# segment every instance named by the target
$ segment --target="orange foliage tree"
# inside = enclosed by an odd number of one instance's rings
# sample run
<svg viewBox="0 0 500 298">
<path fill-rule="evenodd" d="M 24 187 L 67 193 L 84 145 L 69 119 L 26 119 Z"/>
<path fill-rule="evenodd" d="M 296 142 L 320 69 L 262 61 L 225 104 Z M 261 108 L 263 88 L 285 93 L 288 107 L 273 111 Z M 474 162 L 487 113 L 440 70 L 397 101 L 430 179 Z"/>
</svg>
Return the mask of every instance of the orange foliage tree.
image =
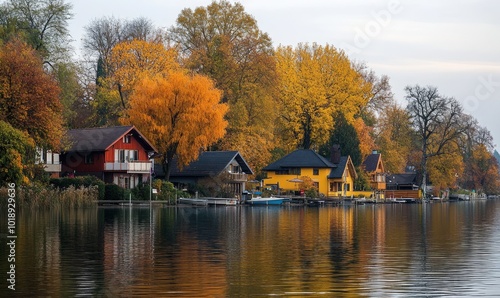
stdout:
<svg viewBox="0 0 500 298">
<path fill-rule="evenodd" d="M 361 161 L 365 160 L 368 155 L 375 149 L 375 143 L 371 135 L 372 127 L 367 126 L 364 121 L 361 117 L 354 119 L 353 125 L 355 129 L 358 136 L 359 142 L 359 148 L 361 152 Z"/>
<path fill-rule="evenodd" d="M 484 192 L 490 194 L 494 194 L 500 192 L 500 175 L 498 169 L 498 164 L 496 159 L 487 149 L 485 145 L 479 143 L 473 150 L 471 160 L 472 183 L 473 183 L 472 187 L 480 192 Z"/>
<path fill-rule="evenodd" d="M 215 88 L 213 82 L 205 76 L 197 75 L 192 76 L 179 72 L 175 72 L 165 76 L 156 76 L 152 78 L 146 78 L 138 82 L 130 98 L 126 117 L 122 118 L 122 123 L 135 125 L 156 147 L 160 151 L 162 164 L 168 181 L 170 174 L 173 157 L 177 157 L 178 165 L 182 167 L 197 159 L 200 150 L 209 146 L 216 142 L 224 136 L 227 123 L 224 117 L 228 109 L 227 105 L 220 103 L 221 91 Z"/>
<path fill-rule="evenodd" d="M 142 78 L 147 76 L 151 77 L 166 71 L 179 71 L 180 67 L 176 60 L 177 52 L 173 49 L 167 49 L 162 43 L 154 42 L 150 42 L 142 40 L 133 40 L 119 43 L 113 48 L 110 59 L 110 67 L 108 75 L 110 81 L 110 85 L 117 88 L 123 108 L 127 108 L 127 103 L 129 95 L 132 91 L 136 83 Z"/>
<path fill-rule="evenodd" d="M 31 47 L 19 40 L 15 39 L 0 47 L 0 120 L 6 121 L 15 128 L 28 133 L 38 146 L 42 146 L 51 149 L 58 149 L 63 132 L 61 111 L 62 107 L 59 98 L 60 90 L 54 78 L 45 72 L 42 67 L 42 61 Z"/>
</svg>

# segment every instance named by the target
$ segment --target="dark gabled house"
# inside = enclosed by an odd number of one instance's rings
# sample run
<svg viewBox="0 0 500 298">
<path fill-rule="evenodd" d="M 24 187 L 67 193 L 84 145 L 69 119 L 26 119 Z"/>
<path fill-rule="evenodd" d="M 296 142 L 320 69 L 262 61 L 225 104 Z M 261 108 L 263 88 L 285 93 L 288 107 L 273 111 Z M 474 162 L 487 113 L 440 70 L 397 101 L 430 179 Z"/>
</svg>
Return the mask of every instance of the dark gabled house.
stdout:
<svg viewBox="0 0 500 298">
<path fill-rule="evenodd" d="M 405 173 L 403 174 L 391 174 L 386 177 L 386 180 L 387 190 L 418 190 L 417 179 L 417 174 L 415 173 Z"/>
<path fill-rule="evenodd" d="M 362 167 L 369 177 L 370 185 L 372 189 L 377 191 L 381 191 L 386 189 L 386 179 L 384 166 L 382 160 L 382 155 L 373 150 L 372 154 L 368 155 L 363 162 Z"/>
<path fill-rule="evenodd" d="M 222 192 L 240 196 L 245 189 L 245 185 L 248 179 L 248 175 L 252 175 L 253 172 L 245 160 L 238 151 L 208 151 L 200 153 L 198 159 L 181 169 L 178 165 L 176 157 L 172 162 L 172 167 L 169 181 L 182 190 L 190 185 L 204 185 L 220 193 Z M 161 164 L 155 164 L 155 177 L 160 178 L 164 178 L 164 172 Z"/>
<path fill-rule="evenodd" d="M 151 164 L 150 158 L 157 150 L 134 126 L 115 126 L 117 127 L 74 129 L 67 132 L 70 144 L 67 149 L 63 151 L 61 155 L 62 171 L 62 176 L 74 176 L 92 175 L 97 177 L 108 183 L 113 183 L 125 188 L 133 188 L 143 182 L 148 181 L 151 175 Z"/>
</svg>

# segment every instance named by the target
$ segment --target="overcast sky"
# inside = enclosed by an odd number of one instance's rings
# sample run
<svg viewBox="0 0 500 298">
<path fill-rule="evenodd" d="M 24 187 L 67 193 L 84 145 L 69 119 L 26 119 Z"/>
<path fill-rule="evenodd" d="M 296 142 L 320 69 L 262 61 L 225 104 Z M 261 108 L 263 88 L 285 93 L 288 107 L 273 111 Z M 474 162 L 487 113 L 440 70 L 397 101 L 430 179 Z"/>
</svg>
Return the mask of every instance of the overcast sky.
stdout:
<svg viewBox="0 0 500 298">
<path fill-rule="evenodd" d="M 472 115 L 491 131 L 498 150 L 500 143 L 500 1 L 488 0 L 422 0 L 418 1 L 400 0 L 289 0 L 285 1 L 267 0 L 241 0 L 245 10 L 257 20 L 259 28 L 270 35 L 275 45 L 296 45 L 301 42 L 324 44 L 328 43 L 346 51 L 352 60 L 363 61 L 379 75 L 388 75 L 397 100 L 405 105 L 404 87 L 408 85 L 431 85 L 437 87 L 443 95 L 454 97 L 463 103 L 465 112 Z M 199 6 L 207 6 L 212 1 L 136 0 L 69 0 L 73 5 L 74 18 L 69 23 L 75 49 L 79 50 L 84 29 L 92 20 L 107 16 L 125 19 L 144 17 L 149 19 L 158 27 L 168 28 L 175 24 L 175 20 L 182 9 L 188 7 L 193 9 Z"/>
</svg>

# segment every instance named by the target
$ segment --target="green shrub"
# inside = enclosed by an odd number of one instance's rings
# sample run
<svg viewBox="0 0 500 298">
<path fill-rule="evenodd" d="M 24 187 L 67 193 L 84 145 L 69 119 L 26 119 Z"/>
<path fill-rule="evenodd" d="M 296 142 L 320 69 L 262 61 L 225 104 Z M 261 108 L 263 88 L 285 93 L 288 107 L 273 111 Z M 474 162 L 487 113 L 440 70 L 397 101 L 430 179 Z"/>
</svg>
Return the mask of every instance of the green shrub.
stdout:
<svg viewBox="0 0 500 298">
<path fill-rule="evenodd" d="M 159 181 L 158 179 L 153 181 L 153 188 L 157 189 L 158 193 L 153 195 L 153 199 L 156 200 L 167 201 L 171 204 L 175 204 L 176 199 L 180 197 L 188 197 L 190 196 L 186 193 L 182 191 L 177 190 L 171 182 L 160 180 Z"/>
<path fill-rule="evenodd" d="M 149 200 L 150 198 L 150 188 L 149 183 L 144 183 L 140 184 L 132 190 L 132 194 L 134 199 L 141 200 Z"/>
<path fill-rule="evenodd" d="M 108 200 L 123 200 L 124 198 L 124 189 L 119 186 L 115 184 L 106 184 L 105 187 L 105 199 Z"/>
</svg>

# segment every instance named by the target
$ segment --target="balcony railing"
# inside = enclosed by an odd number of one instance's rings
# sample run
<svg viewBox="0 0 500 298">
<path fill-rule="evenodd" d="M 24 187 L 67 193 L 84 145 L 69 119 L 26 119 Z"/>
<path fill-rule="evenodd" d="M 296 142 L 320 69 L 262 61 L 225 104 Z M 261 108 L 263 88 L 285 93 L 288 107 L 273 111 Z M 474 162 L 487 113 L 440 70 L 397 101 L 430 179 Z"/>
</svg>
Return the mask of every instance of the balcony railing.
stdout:
<svg viewBox="0 0 500 298">
<path fill-rule="evenodd" d="M 232 181 L 239 182 L 243 182 L 248 180 L 248 175 L 245 173 L 228 173 L 231 175 L 229 176 Z"/>
<path fill-rule="evenodd" d="M 44 164 L 44 170 L 47 172 L 51 172 L 49 173 L 56 172 L 61 172 L 61 164 Z"/>
<path fill-rule="evenodd" d="M 386 182 L 385 175 L 379 174 L 372 176 L 371 182 L 380 183 L 384 183 Z"/>
<path fill-rule="evenodd" d="M 131 162 L 123 162 L 105 163 L 104 171 L 118 171 L 135 172 L 150 173 L 151 171 L 151 162 L 147 161 L 135 161 Z"/>
</svg>

